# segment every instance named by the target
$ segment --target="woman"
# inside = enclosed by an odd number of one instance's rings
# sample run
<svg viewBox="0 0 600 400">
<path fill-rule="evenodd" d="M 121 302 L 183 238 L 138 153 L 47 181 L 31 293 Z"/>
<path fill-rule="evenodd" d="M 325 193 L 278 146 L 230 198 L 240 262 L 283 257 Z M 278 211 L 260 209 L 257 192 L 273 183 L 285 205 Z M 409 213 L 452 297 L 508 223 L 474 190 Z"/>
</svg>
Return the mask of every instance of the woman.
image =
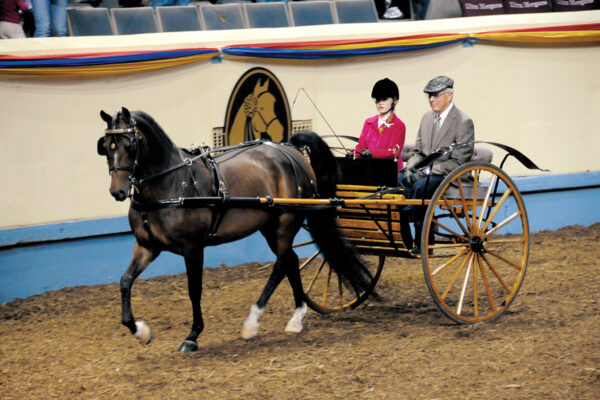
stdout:
<svg viewBox="0 0 600 400">
<path fill-rule="evenodd" d="M 398 172 L 404 167 L 400 156 L 405 140 L 405 134 L 406 130 L 405 125 L 393 112 L 399 98 L 399 91 L 397 85 L 387 77 L 376 82 L 372 90 L 371 96 L 374 100 L 378 114 L 370 118 L 366 119 L 357 145 L 355 148 L 355 155 L 366 157 L 371 156 L 375 158 L 393 158 L 398 160 Z"/>
</svg>

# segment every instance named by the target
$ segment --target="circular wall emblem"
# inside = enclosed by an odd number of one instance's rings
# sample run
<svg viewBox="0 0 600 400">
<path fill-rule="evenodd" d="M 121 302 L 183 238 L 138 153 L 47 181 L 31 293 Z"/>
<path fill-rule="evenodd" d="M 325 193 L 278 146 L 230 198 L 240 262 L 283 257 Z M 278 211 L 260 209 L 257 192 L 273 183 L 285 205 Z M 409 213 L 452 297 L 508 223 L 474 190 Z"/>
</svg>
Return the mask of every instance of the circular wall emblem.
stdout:
<svg viewBox="0 0 600 400">
<path fill-rule="evenodd" d="M 276 142 L 287 141 L 291 131 L 291 119 L 288 101 L 282 85 L 273 73 L 264 68 L 256 67 L 245 72 L 237 82 L 229 99 L 224 126 L 226 145 L 233 145 L 244 142 L 259 139 L 266 139 Z"/>
</svg>

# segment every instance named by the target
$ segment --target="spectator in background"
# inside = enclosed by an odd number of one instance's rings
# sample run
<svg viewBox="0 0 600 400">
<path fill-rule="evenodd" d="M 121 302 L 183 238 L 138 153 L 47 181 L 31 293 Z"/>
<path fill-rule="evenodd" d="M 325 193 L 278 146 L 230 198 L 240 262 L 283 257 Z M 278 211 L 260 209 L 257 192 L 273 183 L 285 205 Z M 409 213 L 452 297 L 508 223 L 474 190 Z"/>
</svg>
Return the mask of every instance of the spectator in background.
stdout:
<svg viewBox="0 0 600 400">
<path fill-rule="evenodd" d="M 67 0 L 32 0 L 33 11 L 36 29 L 35 29 L 34 37 L 67 36 L 67 27 L 66 23 L 67 13 Z"/>
<path fill-rule="evenodd" d="M 374 0 L 378 15 L 380 19 L 400 19 L 405 17 L 397 4 L 397 0 Z"/>
<path fill-rule="evenodd" d="M 26 38 L 20 19 L 19 10 L 26 11 L 30 9 L 22 0 L 0 0 L 0 39 L 22 38 Z"/>
<path fill-rule="evenodd" d="M 155 7 L 162 6 L 185 6 L 189 4 L 191 0 L 149 0 L 149 6 Z"/>
<path fill-rule="evenodd" d="M 413 0 L 413 9 L 414 15 L 413 19 L 418 20 L 423 20 L 425 19 L 430 0 Z"/>
</svg>

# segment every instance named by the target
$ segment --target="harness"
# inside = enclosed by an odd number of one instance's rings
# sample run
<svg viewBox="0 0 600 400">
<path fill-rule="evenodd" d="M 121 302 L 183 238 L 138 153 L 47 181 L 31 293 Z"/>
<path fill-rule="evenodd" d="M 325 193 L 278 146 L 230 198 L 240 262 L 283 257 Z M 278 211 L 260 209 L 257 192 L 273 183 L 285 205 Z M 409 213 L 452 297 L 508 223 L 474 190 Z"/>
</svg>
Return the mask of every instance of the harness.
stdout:
<svg viewBox="0 0 600 400">
<path fill-rule="evenodd" d="M 208 235 L 209 239 L 215 239 L 217 231 L 222 221 L 231 197 L 217 162 L 211 154 L 216 153 L 221 154 L 233 150 L 246 150 L 264 144 L 280 151 L 287 159 L 293 170 L 300 198 L 303 192 L 300 183 L 300 170 L 306 176 L 310 176 L 309 172 L 286 150 L 284 146 L 263 140 L 257 140 L 236 145 L 216 148 L 212 149 L 207 146 L 196 147 L 186 152 L 179 148 L 179 155 L 181 162 L 152 175 L 138 179 L 134 177 L 139 157 L 139 141 L 141 140 L 135 120 L 132 119 L 132 126 L 127 128 L 109 129 L 104 130 L 106 135 L 123 135 L 130 139 L 132 156 L 128 166 L 109 166 L 109 172 L 128 171 L 128 178 L 130 185 L 128 195 L 131 201 L 131 207 L 141 213 L 146 231 L 152 237 L 149 220 L 148 213 L 165 208 L 179 208 L 188 206 L 203 207 L 209 207 L 213 210 Z M 165 199 L 150 203 L 137 201 L 134 193 L 139 193 L 142 186 L 152 180 L 176 171 L 182 168 L 184 169 L 184 175 L 181 184 L 181 193 L 178 199 Z M 201 188 L 192 167 L 196 160 L 201 160 L 208 171 L 210 176 L 212 197 L 205 198 L 201 197 Z M 184 194 L 191 180 L 196 197 L 185 197 Z M 311 184 L 316 194 L 316 184 L 311 179 Z M 111 146 L 115 145 L 113 140 Z M 285 146 L 292 146 L 286 143 Z"/>
</svg>

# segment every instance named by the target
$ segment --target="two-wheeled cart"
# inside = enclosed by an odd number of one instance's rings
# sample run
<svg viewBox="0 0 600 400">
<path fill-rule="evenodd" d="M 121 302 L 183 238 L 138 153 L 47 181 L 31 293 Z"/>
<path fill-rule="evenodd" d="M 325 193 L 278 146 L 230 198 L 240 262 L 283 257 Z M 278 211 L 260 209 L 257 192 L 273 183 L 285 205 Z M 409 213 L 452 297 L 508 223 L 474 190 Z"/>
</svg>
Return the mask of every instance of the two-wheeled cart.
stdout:
<svg viewBox="0 0 600 400">
<path fill-rule="evenodd" d="M 472 161 L 457 168 L 444 179 L 430 199 L 407 199 L 400 188 L 346 184 L 337 186 L 336 198 L 328 200 L 303 200 L 307 202 L 328 202 L 335 206 L 339 227 L 369 267 L 373 279 L 367 290 L 357 293 L 343 285 L 318 251 L 301 263 L 301 275 L 309 306 L 314 310 L 323 313 L 338 311 L 357 306 L 367 299 L 377 284 L 387 257 L 399 257 L 421 259 L 425 282 L 435 303 L 444 314 L 457 323 L 468 324 L 491 320 L 503 314 L 514 300 L 523 282 L 527 270 L 530 245 L 528 219 L 523 199 L 513 180 L 501 169 L 488 162 Z M 420 242 L 421 255 L 413 255 L 405 244 L 406 221 L 401 220 L 402 210 L 409 205 L 426 208 L 421 237 L 414 239 Z M 510 154 L 529 168 L 539 168 L 524 155 L 509 147 L 492 143 L 508 151 L 501 165 Z M 443 149 L 424 162 L 431 162 L 451 149 Z M 295 244 L 303 247 L 311 242 Z M 346 176 L 346 182 L 353 179 Z"/>
</svg>

